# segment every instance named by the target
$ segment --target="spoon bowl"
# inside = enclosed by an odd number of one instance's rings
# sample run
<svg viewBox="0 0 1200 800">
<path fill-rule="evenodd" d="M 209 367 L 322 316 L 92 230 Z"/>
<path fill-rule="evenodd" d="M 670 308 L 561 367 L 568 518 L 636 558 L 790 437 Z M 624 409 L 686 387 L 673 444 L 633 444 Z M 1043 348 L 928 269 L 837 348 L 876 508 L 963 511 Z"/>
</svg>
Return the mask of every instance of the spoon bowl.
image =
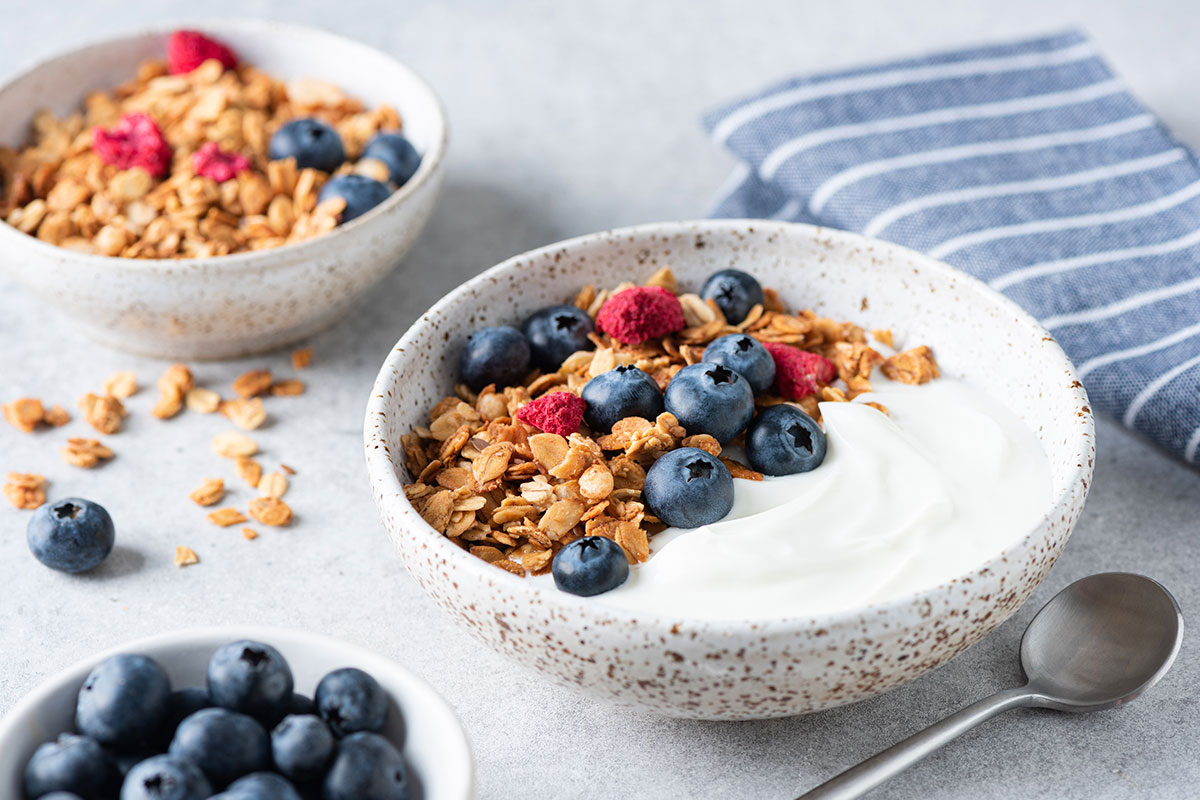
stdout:
<svg viewBox="0 0 1200 800">
<path fill-rule="evenodd" d="M 1077 581 L 1054 597 L 1032 620 L 1021 641 L 1021 664 L 1036 706 L 1080 713 L 1111 708 L 1134 699 L 1160 679 L 1172 665 L 1182 641 L 1183 620 L 1178 604 L 1164 586 L 1146 577 L 1125 573 L 1102 573 Z"/>
</svg>

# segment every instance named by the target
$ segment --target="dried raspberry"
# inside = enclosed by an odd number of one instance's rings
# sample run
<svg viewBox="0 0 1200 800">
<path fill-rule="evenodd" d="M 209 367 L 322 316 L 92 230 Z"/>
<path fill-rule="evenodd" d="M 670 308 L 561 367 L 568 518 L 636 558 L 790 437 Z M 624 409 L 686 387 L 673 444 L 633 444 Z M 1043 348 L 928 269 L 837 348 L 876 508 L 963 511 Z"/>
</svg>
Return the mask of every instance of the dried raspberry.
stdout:
<svg viewBox="0 0 1200 800">
<path fill-rule="evenodd" d="M 218 182 L 222 182 L 232 179 L 240 172 L 250 168 L 250 164 L 247 158 L 237 153 L 227 153 L 220 150 L 219 145 L 215 142 L 208 142 L 191 155 L 193 169 L 196 175 L 208 177 Z"/>
<path fill-rule="evenodd" d="M 107 130 L 98 126 L 92 130 L 92 149 L 103 162 L 124 169 L 140 166 L 156 178 L 165 175 L 171 162 L 171 149 L 154 120 L 142 113 L 127 113 L 122 116 L 117 125 Z"/>
<path fill-rule="evenodd" d="M 209 59 L 216 59 L 227 69 L 235 67 L 238 61 L 236 54 L 224 44 L 196 31 L 181 30 L 172 33 L 167 40 L 167 55 L 170 74 L 180 74 L 190 72 Z"/>
<path fill-rule="evenodd" d="M 578 430 L 587 404 L 583 399 L 569 392 L 561 391 L 545 395 L 521 407 L 517 412 L 517 419 L 546 432 L 566 436 Z"/>
<path fill-rule="evenodd" d="M 608 299 L 601 308 L 597 317 L 597 327 L 617 341 L 626 344 L 635 344 L 682 330 L 686 326 L 682 308 L 676 296 L 661 286 L 631 287 L 618 293 Z"/>
<path fill-rule="evenodd" d="M 828 384 L 836 377 L 836 368 L 830 360 L 818 354 L 807 351 L 782 343 L 764 342 L 764 347 L 771 353 L 776 365 L 776 387 L 784 397 L 795 400 L 817 393 L 818 383 Z"/>
</svg>

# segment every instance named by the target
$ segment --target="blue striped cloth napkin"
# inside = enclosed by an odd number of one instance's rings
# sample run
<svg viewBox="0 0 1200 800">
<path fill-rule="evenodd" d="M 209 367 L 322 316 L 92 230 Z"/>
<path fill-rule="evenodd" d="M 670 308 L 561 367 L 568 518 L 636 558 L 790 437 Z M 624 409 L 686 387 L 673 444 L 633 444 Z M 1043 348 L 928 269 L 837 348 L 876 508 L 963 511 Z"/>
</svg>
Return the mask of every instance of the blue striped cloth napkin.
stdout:
<svg viewBox="0 0 1200 800">
<path fill-rule="evenodd" d="M 711 216 L 801 221 L 857 231 L 912 247 L 969 272 L 1024 306 L 1047 326 L 1075 362 L 1096 407 L 1192 463 L 1200 446 L 1200 174 L 1195 155 L 1180 145 L 1114 75 L 1085 34 L 1070 32 L 1031 40 L 970 49 L 790 80 L 705 116 L 712 137 L 742 159 Z"/>
</svg>

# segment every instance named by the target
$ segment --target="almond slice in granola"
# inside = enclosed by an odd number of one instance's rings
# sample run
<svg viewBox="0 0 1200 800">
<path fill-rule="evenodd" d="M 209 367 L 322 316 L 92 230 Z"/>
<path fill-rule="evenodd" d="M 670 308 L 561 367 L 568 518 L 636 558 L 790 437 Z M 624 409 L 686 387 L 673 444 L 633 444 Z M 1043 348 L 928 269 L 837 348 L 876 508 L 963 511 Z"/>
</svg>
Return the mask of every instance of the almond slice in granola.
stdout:
<svg viewBox="0 0 1200 800">
<path fill-rule="evenodd" d="M 232 387 L 235 394 L 242 398 L 251 398 L 266 393 L 271 387 L 273 380 L 270 370 L 254 370 L 242 374 L 233 381 Z"/>
<path fill-rule="evenodd" d="M 266 420 L 267 415 L 261 397 L 255 397 L 251 399 L 239 399 L 226 401 L 220 404 L 220 411 L 233 423 L 244 430 L 254 430 L 261 426 Z"/>
<path fill-rule="evenodd" d="M 214 452 L 221 456 L 229 458 L 246 458 L 258 452 L 258 445 L 254 440 L 244 434 L 232 431 L 215 435 L 211 445 Z"/>
<path fill-rule="evenodd" d="M 249 514 L 255 520 L 264 525 L 273 526 L 286 526 L 293 520 L 293 513 L 289 506 L 281 500 L 275 497 L 259 497 L 251 501 L 249 507 Z"/>
<path fill-rule="evenodd" d="M 204 480 L 201 486 L 191 492 L 188 496 L 192 501 L 201 506 L 211 506 L 223 499 L 225 493 L 224 482 L 222 479 L 212 478 Z"/>
<path fill-rule="evenodd" d="M 186 392 L 185 401 L 188 410 L 198 413 L 207 414 L 216 412 L 221 404 L 221 399 L 219 394 L 213 390 L 201 387 L 193 387 Z"/>
</svg>

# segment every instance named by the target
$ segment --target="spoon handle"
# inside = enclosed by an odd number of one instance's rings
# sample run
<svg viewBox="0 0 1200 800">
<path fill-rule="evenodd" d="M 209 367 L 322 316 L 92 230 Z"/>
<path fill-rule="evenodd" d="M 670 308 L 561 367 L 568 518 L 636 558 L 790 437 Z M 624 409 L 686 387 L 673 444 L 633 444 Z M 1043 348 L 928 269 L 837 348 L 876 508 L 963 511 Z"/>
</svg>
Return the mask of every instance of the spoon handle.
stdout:
<svg viewBox="0 0 1200 800">
<path fill-rule="evenodd" d="M 1032 706 L 1034 696 L 1026 687 L 1001 691 L 968 706 L 849 769 L 801 796 L 798 800 L 851 800 L 859 797 L 949 742 L 983 722 L 1009 709 Z"/>
</svg>

